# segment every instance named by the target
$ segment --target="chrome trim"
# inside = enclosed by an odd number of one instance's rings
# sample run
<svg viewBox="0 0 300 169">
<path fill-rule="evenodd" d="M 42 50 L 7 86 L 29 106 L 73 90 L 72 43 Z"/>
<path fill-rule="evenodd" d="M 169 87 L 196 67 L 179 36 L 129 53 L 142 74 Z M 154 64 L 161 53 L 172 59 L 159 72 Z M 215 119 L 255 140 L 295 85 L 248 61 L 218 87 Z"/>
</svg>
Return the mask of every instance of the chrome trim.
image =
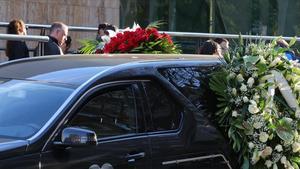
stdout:
<svg viewBox="0 0 300 169">
<path fill-rule="evenodd" d="M 177 164 L 187 162 L 202 160 L 204 160 L 212 158 L 222 157 L 225 162 L 229 168 L 229 169 L 233 169 L 232 168 L 229 162 L 223 154 L 214 154 L 212 155 L 202 156 L 190 158 L 182 159 L 167 161 L 162 162 L 162 165 L 166 165 Z"/>
</svg>

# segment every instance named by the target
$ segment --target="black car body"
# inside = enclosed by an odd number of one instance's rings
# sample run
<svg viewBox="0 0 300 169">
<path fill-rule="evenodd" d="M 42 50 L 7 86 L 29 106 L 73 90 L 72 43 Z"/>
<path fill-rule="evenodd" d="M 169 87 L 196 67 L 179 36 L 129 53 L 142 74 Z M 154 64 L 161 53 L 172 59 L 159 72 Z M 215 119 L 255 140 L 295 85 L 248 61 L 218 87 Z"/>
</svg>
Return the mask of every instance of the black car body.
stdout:
<svg viewBox="0 0 300 169">
<path fill-rule="evenodd" d="M 180 55 L 129 55 L 91 55 L 40 57 L 13 61 L 0 65 L 0 168 L 14 169 L 19 168 L 54 169 L 91 169 L 104 168 L 125 169 L 130 168 L 141 169 L 166 169 L 235 168 L 236 160 L 232 158 L 232 154 L 228 143 L 219 130 L 210 122 L 208 101 L 210 96 L 207 92 L 207 76 L 220 62 L 218 58 L 206 56 Z"/>
</svg>

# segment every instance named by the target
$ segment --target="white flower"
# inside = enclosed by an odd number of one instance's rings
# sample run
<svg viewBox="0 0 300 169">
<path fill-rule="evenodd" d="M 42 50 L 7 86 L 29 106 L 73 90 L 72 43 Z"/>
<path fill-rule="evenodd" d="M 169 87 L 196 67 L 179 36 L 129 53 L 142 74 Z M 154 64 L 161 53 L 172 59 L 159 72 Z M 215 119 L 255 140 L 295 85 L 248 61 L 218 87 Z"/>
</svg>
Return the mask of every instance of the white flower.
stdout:
<svg viewBox="0 0 300 169">
<path fill-rule="evenodd" d="M 254 152 L 251 158 L 251 162 L 252 164 L 256 164 L 260 159 L 259 153 L 258 152 Z"/>
<path fill-rule="evenodd" d="M 253 97 L 253 98 L 255 101 L 259 101 L 260 96 L 256 93 Z"/>
<path fill-rule="evenodd" d="M 295 115 L 296 118 L 299 119 L 300 119 L 300 110 L 296 110 Z"/>
<path fill-rule="evenodd" d="M 259 140 L 263 143 L 265 143 L 268 139 L 269 135 L 265 132 L 261 132 L 259 136 Z"/>
<path fill-rule="evenodd" d="M 278 169 L 278 167 L 276 163 L 273 164 L 273 169 Z"/>
<path fill-rule="evenodd" d="M 240 89 L 242 92 L 246 92 L 247 90 L 247 86 L 244 84 L 242 84 L 240 88 Z"/>
<path fill-rule="evenodd" d="M 243 98 L 243 102 L 246 103 L 249 101 L 248 97 L 244 96 Z"/>
<path fill-rule="evenodd" d="M 257 71 L 256 73 L 255 71 L 252 75 L 253 79 L 254 78 L 258 77 Z"/>
<path fill-rule="evenodd" d="M 235 96 L 237 95 L 237 92 L 236 88 L 232 88 L 232 95 Z"/>
<path fill-rule="evenodd" d="M 233 72 L 231 72 L 227 77 L 227 79 L 234 79 L 236 76 L 237 75 Z"/>
<path fill-rule="evenodd" d="M 105 43 L 109 43 L 111 39 L 110 38 L 109 36 L 105 35 L 103 36 L 101 36 L 102 41 Z"/>
<path fill-rule="evenodd" d="M 257 104 L 254 100 L 250 100 L 249 102 L 254 105 L 257 106 Z"/>
<path fill-rule="evenodd" d="M 279 152 L 283 151 L 282 145 L 278 144 L 279 145 L 276 145 L 275 149 L 278 153 Z"/>
<path fill-rule="evenodd" d="M 292 145 L 292 150 L 294 153 L 299 151 L 300 149 L 300 143 L 296 142 L 295 141 Z"/>
<path fill-rule="evenodd" d="M 251 88 L 253 86 L 254 82 L 254 78 L 252 77 L 250 77 L 247 82 L 247 85 Z"/>
<path fill-rule="evenodd" d="M 255 122 L 253 125 L 253 126 L 255 129 L 259 129 L 264 125 L 260 122 Z"/>
<path fill-rule="evenodd" d="M 243 82 L 244 80 L 243 76 L 241 75 L 243 74 L 238 74 L 236 78 L 238 82 Z"/>
<path fill-rule="evenodd" d="M 266 159 L 265 164 L 267 167 L 268 168 L 270 168 L 272 165 L 273 164 L 272 161 L 268 160 L 267 161 Z"/>
<path fill-rule="evenodd" d="M 285 165 L 287 161 L 286 156 L 282 156 L 280 160 L 281 163 Z"/>
<path fill-rule="evenodd" d="M 272 67 L 276 65 L 281 61 L 280 58 L 281 57 L 278 57 L 274 59 L 269 65 L 269 67 Z"/>
<path fill-rule="evenodd" d="M 249 149 L 253 149 L 254 148 L 254 144 L 251 142 L 249 142 L 248 145 Z"/>
<path fill-rule="evenodd" d="M 284 166 L 286 169 L 294 169 L 294 168 L 288 160 Z"/>
<path fill-rule="evenodd" d="M 248 111 L 252 114 L 255 114 L 259 112 L 259 108 L 255 105 L 254 104 L 250 104 L 248 107 Z"/>
<path fill-rule="evenodd" d="M 237 111 L 233 111 L 232 113 L 232 117 L 237 117 L 238 114 Z"/>
<path fill-rule="evenodd" d="M 273 150 L 272 149 L 270 146 L 268 146 L 262 151 L 261 156 L 261 157 L 265 158 L 270 155 L 271 155 Z"/>
</svg>

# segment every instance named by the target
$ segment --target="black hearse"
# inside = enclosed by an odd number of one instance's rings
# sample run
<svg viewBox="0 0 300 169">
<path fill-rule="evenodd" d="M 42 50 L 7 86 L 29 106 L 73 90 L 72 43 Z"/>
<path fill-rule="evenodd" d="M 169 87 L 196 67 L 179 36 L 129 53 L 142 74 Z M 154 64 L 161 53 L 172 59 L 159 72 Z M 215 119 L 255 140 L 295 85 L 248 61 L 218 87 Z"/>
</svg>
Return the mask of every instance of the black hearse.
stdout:
<svg viewBox="0 0 300 169">
<path fill-rule="evenodd" d="M 220 62 L 218 58 L 211 56 L 177 55 L 145 55 L 126 54 L 122 55 L 91 55 L 39 57 L 8 62 L 0 65 L 0 169 L 26 168 L 39 169 L 126 169 L 130 168 L 139 169 L 207 169 L 234 168 L 237 162 L 232 159 L 228 143 L 219 131 L 209 120 L 207 86 L 207 76 Z"/>
</svg>

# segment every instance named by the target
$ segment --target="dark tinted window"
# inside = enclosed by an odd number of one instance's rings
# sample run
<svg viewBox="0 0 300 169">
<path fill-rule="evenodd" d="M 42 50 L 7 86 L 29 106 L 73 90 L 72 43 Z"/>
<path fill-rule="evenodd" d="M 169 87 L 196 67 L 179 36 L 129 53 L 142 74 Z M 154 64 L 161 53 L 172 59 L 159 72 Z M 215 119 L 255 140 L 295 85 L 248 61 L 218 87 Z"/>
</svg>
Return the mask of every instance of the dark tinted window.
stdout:
<svg viewBox="0 0 300 169">
<path fill-rule="evenodd" d="M 96 132 L 99 137 L 104 137 L 121 135 L 133 133 L 137 133 L 137 115 L 140 111 L 138 104 L 139 97 L 136 95 L 135 90 L 133 85 L 127 85 L 125 86 L 120 86 L 108 89 L 98 94 L 90 99 L 82 108 L 76 116 L 72 121 L 70 125 L 73 126 L 78 126 L 90 129 Z"/>
<path fill-rule="evenodd" d="M 208 106 L 211 106 L 211 108 L 215 107 L 214 102 L 215 97 L 213 95 L 209 88 L 209 75 L 215 67 L 208 66 L 204 66 L 200 67 L 201 66 L 197 67 L 187 67 L 173 68 L 169 68 L 161 69 L 160 72 L 165 78 L 182 92 L 198 109 L 202 109 L 209 108 Z"/>
<path fill-rule="evenodd" d="M 181 106 L 180 106 L 174 102 L 170 95 L 167 94 L 165 90 L 164 90 L 156 84 L 152 82 L 144 82 L 143 85 L 147 96 L 149 108 L 151 112 L 152 128 L 153 132 L 154 131 L 173 130 L 178 128 L 180 123 L 181 115 L 183 110 L 182 110 Z"/>
</svg>

